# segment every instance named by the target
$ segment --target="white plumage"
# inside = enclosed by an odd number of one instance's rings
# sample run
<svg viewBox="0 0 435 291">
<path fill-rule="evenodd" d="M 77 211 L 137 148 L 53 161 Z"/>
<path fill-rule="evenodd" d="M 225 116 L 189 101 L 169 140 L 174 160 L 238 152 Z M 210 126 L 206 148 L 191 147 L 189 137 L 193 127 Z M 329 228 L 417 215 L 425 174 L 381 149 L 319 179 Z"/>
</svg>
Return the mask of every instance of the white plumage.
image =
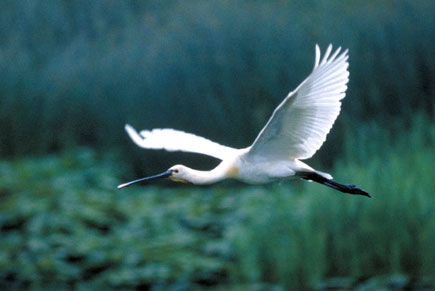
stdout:
<svg viewBox="0 0 435 291">
<path fill-rule="evenodd" d="M 125 128 L 131 139 L 139 146 L 148 149 L 156 149 L 170 151 L 179 151 L 197 153 L 211 156 L 223 160 L 236 154 L 237 150 L 233 148 L 220 145 L 205 138 L 189 133 L 172 129 L 154 129 L 150 131 L 146 130 L 142 130 L 139 135 L 128 123 Z"/>
<path fill-rule="evenodd" d="M 243 149 L 236 149 L 218 144 L 202 137 L 172 129 L 162 129 L 144 130 L 139 133 L 127 124 L 125 128 L 131 138 L 138 146 L 148 149 L 163 149 L 169 151 L 182 151 L 207 155 L 223 160 L 216 168 L 210 171 L 198 171 L 178 164 L 162 174 L 137 180 L 117 186 L 121 188 L 140 181 L 148 181 L 165 177 L 177 181 L 189 182 L 195 184 L 211 184 L 227 178 L 234 178 L 248 183 L 259 184 L 281 179 L 290 178 L 295 176 L 303 179 L 315 181 L 346 193 L 370 196 L 367 192 L 353 185 L 346 185 L 335 182 L 329 174 L 318 172 L 299 160 L 311 158 L 324 142 L 336 119 L 340 112 L 341 102 L 345 95 L 349 78 L 348 65 L 348 50 L 341 53 L 339 47 L 331 56 L 332 46 L 328 47 L 322 59 L 319 48 L 316 44 L 315 64 L 312 73 L 292 92 L 284 99 L 274 111 L 270 119 L 250 147 Z"/>
<path fill-rule="evenodd" d="M 340 48 L 328 59 L 332 47 L 330 44 L 322 60 L 319 65 L 320 53 L 318 46 L 316 46 L 316 61 L 313 71 L 294 91 L 289 94 L 275 110 L 267 123 L 254 142 L 249 155 L 254 158 L 273 160 L 292 159 L 309 159 L 320 148 L 340 112 L 341 100 L 345 97 L 346 85 L 349 79 L 347 50 L 335 59 L 340 50 Z"/>
</svg>

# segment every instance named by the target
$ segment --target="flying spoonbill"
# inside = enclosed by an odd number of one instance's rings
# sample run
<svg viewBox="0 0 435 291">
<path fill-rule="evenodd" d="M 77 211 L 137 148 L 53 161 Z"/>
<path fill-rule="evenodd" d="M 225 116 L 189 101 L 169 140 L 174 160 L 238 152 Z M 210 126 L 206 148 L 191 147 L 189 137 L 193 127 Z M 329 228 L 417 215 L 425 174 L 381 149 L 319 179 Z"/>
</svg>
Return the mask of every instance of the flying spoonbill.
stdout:
<svg viewBox="0 0 435 291">
<path fill-rule="evenodd" d="M 330 44 L 321 60 L 320 48 L 316 45 L 315 52 L 315 61 L 313 71 L 299 86 L 284 99 L 274 111 L 271 117 L 251 146 L 241 149 L 237 149 L 221 145 L 199 136 L 174 129 L 162 129 L 144 130 L 139 133 L 128 124 L 124 126 L 131 139 L 140 147 L 147 149 L 156 149 L 170 151 L 180 151 L 196 153 L 212 156 L 223 161 L 216 167 L 209 171 L 201 171 L 192 169 L 183 165 L 176 165 L 160 174 L 132 181 L 118 186 L 119 189 L 140 182 L 166 178 L 176 181 L 202 185 L 215 183 L 228 178 L 236 179 L 251 184 L 261 184 L 294 177 L 317 182 L 345 193 L 371 197 L 367 192 L 353 185 L 342 184 L 332 180 L 332 175 L 315 170 L 301 161 L 312 157 L 324 142 L 340 111 L 341 101 L 344 97 L 349 78 L 348 65 L 348 49 L 341 53 L 339 48 L 331 55 L 332 48 Z"/>
</svg>

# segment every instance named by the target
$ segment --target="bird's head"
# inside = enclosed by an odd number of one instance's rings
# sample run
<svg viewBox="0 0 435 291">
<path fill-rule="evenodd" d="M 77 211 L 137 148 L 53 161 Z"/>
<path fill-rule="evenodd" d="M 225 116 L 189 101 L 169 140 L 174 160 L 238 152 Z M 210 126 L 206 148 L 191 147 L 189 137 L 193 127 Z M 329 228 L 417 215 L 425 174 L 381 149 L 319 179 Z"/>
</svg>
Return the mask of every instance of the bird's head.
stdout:
<svg viewBox="0 0 435 291">
<path fill-rule="evenodd" d="M 159 174 L 147 177 L 132 181 L 119 185 L 118 188 L 119 189 L 126 187 L 139 182 L 146 182 L 148 183 L 155 180 L 167 178 L 173 181 L 185 183 L 191 183 L 188 179 L 190 169 L 185 166 L 181 165 L 176 165 L 171 167 L 171 168 L 164 172 Z"/>
<path fill-rule="evenodd" d="M 190 183 L 190 181 L 188 179 L 190 170 L 188 167 L 181 165 L 174 165 L 176 166 L 172 166 L 168 171 L 169 172 L 170 170 L 171 174 L 168 178 L 173 181 L 185 183 Z"/>
</svg>

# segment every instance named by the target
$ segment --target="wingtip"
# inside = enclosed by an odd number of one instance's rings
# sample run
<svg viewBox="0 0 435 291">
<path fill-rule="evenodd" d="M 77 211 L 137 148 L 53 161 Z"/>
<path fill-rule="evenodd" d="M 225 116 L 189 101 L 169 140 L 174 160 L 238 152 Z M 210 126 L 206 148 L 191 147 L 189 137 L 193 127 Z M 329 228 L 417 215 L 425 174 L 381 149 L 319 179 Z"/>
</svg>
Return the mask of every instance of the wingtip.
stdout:
<svg viewBox="0 0 435 291">
<path fill-rule="evenodd" d="M 132 125 L 126 124 L 124 128 L 125 128 L 126 132 L 131 136 L 133 133 L 133 135 L 137 135 L 137 134 L 136 130 L 131 126 Z"/>
<path fill-rule="evenodd" d="M 315 47 L 315 61 L 314 68 L 318 67 L 320 60 L 320 49 L 318 44 L 316 44 Z"/>
<path fill-rule="evenodd" d="M 127 133 L 132 140 L 137 146 L 144 147 L 143 140 L 143 139 L 139 134 L 133 127 L 128 124 L 126 124 L 125 127 L 125 129 Z"/>
<path fill-rule="evenodd" d="M 328 63 L 329 59 L 328 59 L 332 50 L 332 44 L 329 44 L 324 54 L 320 63 L 321 63 L 321 65 Z"/>
</svg>

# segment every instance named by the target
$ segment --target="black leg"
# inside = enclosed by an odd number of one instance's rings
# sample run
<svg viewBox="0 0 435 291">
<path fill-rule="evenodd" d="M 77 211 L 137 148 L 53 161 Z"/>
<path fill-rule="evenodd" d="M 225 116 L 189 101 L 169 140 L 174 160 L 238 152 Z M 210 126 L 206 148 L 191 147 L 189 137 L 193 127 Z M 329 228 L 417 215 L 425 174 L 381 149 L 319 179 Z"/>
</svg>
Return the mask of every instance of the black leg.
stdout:
<svg viewBox="0 0 435 291">
<path fill-rule="evenodd" d="M 370 194 L 355 185 L 347 184 L 342 184 L 337 182 L 333 180 L 328 179 L 314 172 L 297 172 L 296 175 L 297 176 L 301 178 L 306 180 L 310 180 L 324 185 L 345 193 L 356 195 L 362 195 L 364 196 L 371 197 Z"/>
</svg>

